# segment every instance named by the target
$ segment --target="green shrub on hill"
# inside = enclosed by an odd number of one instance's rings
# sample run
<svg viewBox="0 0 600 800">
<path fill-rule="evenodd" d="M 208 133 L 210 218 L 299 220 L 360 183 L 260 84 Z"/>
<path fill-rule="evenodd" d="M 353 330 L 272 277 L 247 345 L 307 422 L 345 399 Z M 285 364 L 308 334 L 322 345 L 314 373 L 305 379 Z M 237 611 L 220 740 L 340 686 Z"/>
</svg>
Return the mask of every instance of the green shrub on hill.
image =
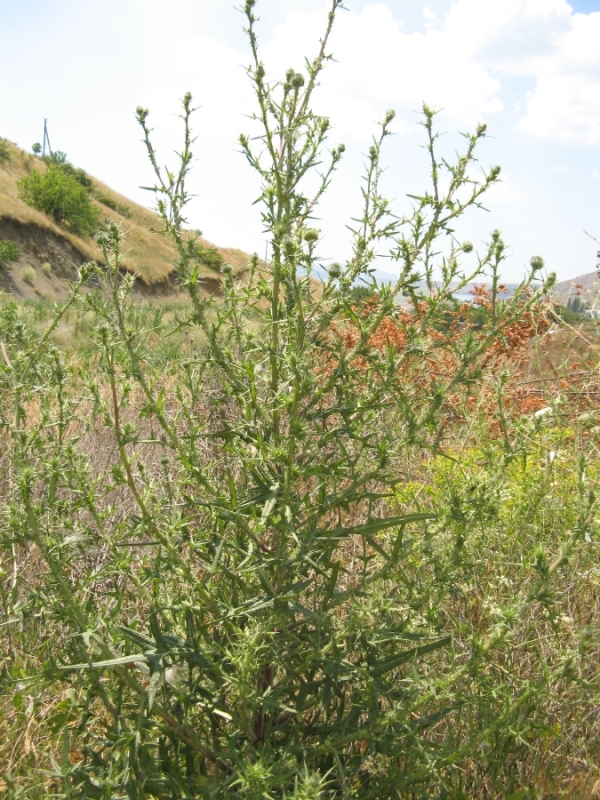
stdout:
<svg viewBox="0 0 600 800">
<path fill-rule="evenodd" d="M 125 218 L 131 218 L 131 213 L 128 206 L 106 195 L 98 189 L 92 189 L 92 196 L 99 202 L 108 208 L 109 208 Z"/>
<path fill-rule="evenodd" d="M 70 175 L 82 186 L 88 191 L 92 189 L 93 185 L 92 180 L 83 169 L 75 167 L 72 163 L 68 161 L 65 153 L 61 151 L 56 151 L 50 155 L 42 158 L 48 166 L 59 166 L 65 173 Z"/>
<path fill-rule="evenodd" d="M 198 257 L 199 261 L 213 270 L 219 270 L 224 262 L 223 256 L 214 248 L 208 248 L 198 247 Z"/>
<path fill-rule="evenodd" d="M 90 200 L 88 192 L 78 179 L 60 164 L 50 164 L 45 173 L 35 171 L 18 182 L 20 196 L 28 204 L 48 215 L 58 224 L 67 224 L 75 233 L 90 234 L 96 229 L 99 219 L 99 213 Z"/>
<path fill-rule="evenodd" d="M 12 156 L 10 151 L 6 140 L 0 137 L 0 165 L 4 165 L 10 161 Z"/>
<path fill-rule="evenodd" d="M 4 269 L 10 263 L 18 260 L 21 254 L 21 249 L 13 240 L 0 240 L 0 269 Z"/>
</svg>

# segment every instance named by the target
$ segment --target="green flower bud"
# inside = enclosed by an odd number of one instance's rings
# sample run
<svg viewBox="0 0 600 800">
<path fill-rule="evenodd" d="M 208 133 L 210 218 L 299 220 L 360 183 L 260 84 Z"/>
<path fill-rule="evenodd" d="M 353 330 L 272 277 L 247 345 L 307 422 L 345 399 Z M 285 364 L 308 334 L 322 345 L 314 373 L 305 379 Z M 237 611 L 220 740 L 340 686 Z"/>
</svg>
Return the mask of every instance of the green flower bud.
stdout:
<svg viewBox="0 0 600 800">
<path fill-rule="evenodd" d="M 328 270 L 330 278 L 335 279 L 340 278 L 342 270 L 340 263 L 335 262 L 330 265 L 329 270 Z"/>
<path fill-rule="evenodd" d="M 384 120 L 384 125 L 387 125 L 392 122 L 396 115 L 396 111 L 389 109 L 386 113 Z"/>
<path fill-rule="evenodd" d="M 221 265 L 221 272 L 225 275 L 231 275 L 233 271 L 232 265 L 226 262 Z"/>
<path fill-rule="evenodd" d="M 538 271 L 544 268 L 544 259 L 540 256 L 533 256 L 530 261 L 530 265 L 533 271 Z"/>
<path fill-rule="evenodd" d="M 255 73 L 255 79 L 259 82 L 261 82 L 265 76 L 265 69 L 263 64 L 259 63 L 256 68 Z"/>
<path fill-rule="evenodd" d="M 295 255 L 297 248 L 296 242 L 293 237 L 289 236 L 284 238 L 282 245 L 285 254 L 289 259 Z"/>
<path fill-rule="evenodd" d="M 295 75 L 295 72 L 293 68 L 291 68 L 286 71 L 286 83 L 291 84 Z"/>
<path fill-rule="evenodd" d="M 499 230 L 498 231 L 497 229 L 492 231 L 491 236 L 493 242 L 497 242 L 500 238 L 501 234 Z"/>
<path fill-rule="evenodd" d="M 319 236 L 319 230 L 312 228 L 305 230 L 303 237 L 305 241 L 309 243 L 313 243 L 318 240 Z"/>
<path fill-rule="evenodd" d="M 463 252 L 468 253 L 472 252 L 474 247 L 472 242 L 470 241 L 466 241 L 462 244 L 461 248 Z"/>
<path fill-rule="evenodd" d="M 291 78 L 291 83 L 294 88 L 299 89 L 303 87 L 305 82 L 304 76 L 300 73 L 295 73 L 292 79 Z"/>
<path fill-rule="evenodd" d="M 476 131 L 476 135 L 478 138 L 484 136 L 487 130 L 487 124 L 483 123 L 482 123 L 477 126 Z"/>
<path fill-rule="evenodd" d="M 375 161 L 378 157 L 378 148 L 374 145 L 372 145 L 369 149 L 369 156 L 371 160 L 371 161 Z"/>
<path fill-rule="evenodd" d="M 488 179 L 488 180 L 492 181 L 497 179 L 501 172 L 501 167 L 497 165 L 491 168 L 489 172 Z"/>
</svg>

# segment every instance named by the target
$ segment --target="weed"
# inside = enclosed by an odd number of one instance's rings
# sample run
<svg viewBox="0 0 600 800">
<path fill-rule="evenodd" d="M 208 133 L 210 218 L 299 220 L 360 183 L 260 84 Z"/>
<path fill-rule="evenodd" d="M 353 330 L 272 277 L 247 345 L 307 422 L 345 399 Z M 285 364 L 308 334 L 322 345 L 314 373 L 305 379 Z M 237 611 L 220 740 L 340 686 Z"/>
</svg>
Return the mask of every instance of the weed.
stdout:
<svg viewBox="0 0 600 800">
<path fill-rule="evenodd" d="M 155 174 L 158 211 L 179 252 L 178 274 L 191 300 L 167 314 L 131 303 L 132 277 L 122 274 L 122 230 L 112 222 L 97 235 L 105 266 L 85 265 L 66 305 L 54 312 L 42 335 L 12 303 L 0 314 L 3 471 L 2 601 L 6 615 L 6 676 L 22 728 L 57 732 L 53 766 L 39 769 L 46 796 L 344 799 L 534 796 L 536 781 L 557 779 L 539 768 L 576 706 L 581 720 L 597 710 L 597 555 L 594 549 L 596 466 L 579 451 L 562 460 L 545 456 L 563 450 L 567 431 L 504 402 L 511 342 L 522 350 L 547 323 L 543 302 L 551 278 L 535 293 L 528 288 L 539 261 L 512 299 L 502 300 L 499 277 L 506 246 L 495 231 L 469 274 L 461 263 L 466 247 L 451 238 L 456 218 L 478 202 L 500 173 L 494 167 L 477 183 L 470 168 L 486 126 L 478 126 L 453 165 L 437 156 L 434 112 L 424 105 L 422 121 L 432 180 L 406 217 L 394 216 L 380 190 L 384 146 L 394 117 L 387 113 L 369 152 L 362 209 L 353 228 L 351 259 L 333 267 L 318 293 L 311 278 L 319 262 L 319 234 L 312 221 L 345 148 L 325 149 L 330 123 L 312 110 L 312 96 L 328 60 L 327 44 L 341 1 L 333 0 L 318 53 L 302 74 L 290 69 L 280 83 L 270 83 L 259 55 L 254 0 L 244 5 L 252 59 L 249 74 L 257 100 L 256 129 L 239 143 L 259 178 L 261 208 L 273 258 L 264 268 L 254 256 L 243 285 L 224 264 L 222 297 L 204 296 L 196 240 L 183 231 L 191 153 L 192 95 L 183 97 L 184 141 L 177 169 L 162 169 L 156 160 L 145 108 L 137 112 Z M 355 280 L 369 283 L 373 262 L 384 245 L 399 270 L 395 287 L 378 287 L 357 306 Z M 52 347 L 52 336 L 71 330 L 81 302 L 91 347 L 74 362 Z M 488 278 L 476 320 L 455 304 L 456 286 Z M 28 779 L 10 752 L 5 783 L 23 787 Z M 79 296 L 90 273 L 105 287 Z M 170 346 L 182 333 L 195 336 L 195 347 Z M 401 316 L 393 304 L 399 292 L 411 301 Z M 496 397 L 494 420 L 480 410 Z M 28 703 L 29 685 L 46 711 Z"/>
<path fill-rule="evenodd" d="M 21 277 L 23 281 L 33 286 L 36 278 L 36 274 L 35 270 L 31 267 L 25 267 L 21 273 Z"/>
</svg>

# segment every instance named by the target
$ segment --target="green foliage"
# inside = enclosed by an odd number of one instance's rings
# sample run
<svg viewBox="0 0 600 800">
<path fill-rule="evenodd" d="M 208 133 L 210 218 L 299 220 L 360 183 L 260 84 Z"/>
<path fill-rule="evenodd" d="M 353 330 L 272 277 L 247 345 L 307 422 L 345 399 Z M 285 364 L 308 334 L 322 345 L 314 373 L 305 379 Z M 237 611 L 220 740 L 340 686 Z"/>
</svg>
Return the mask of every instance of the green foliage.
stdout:
<svg viewBox="0 0 600 800">
<path fill-rule="evenodd" d="M 496 286 L 506 248 L 496 232 L 470 274 L 460 266 L 461 247 L 439 255 L 461 213 L 474 205 L 498 176 L 497 167 L 475 183 L 471 166 L 486 127 L 478 126 L 454 165 L 437 155 L 434 113 L 425 105 L 422 122 L 431 165 L 431 184 L 404 218 L 392 214 L 379 186 L 393 114 L 387 113 L 369 152 L 362 207 L 352 234 L 352 255 L 316 292 L 310 276 L 319 266 L 319 239 L 312 220 L 345 149 L 325 150 L 330 122 L 312 111 L 312 97 L 326 63 L 329 36 L 341 1 L 334 0 L 319 51 L 302 75 L 290 69 L 279 84 L 267 81 L 256 38 L 255 2 L 244 3 L 252 58 L 249 74 L 257 100 L 256 127 L 240 144 L 259 181 L 262 218 L 273 256 L 266 275 L 254 256 L 245 285 L 223 267 L 222 298 L 203 297 L 197 243 L 183 231 L 187 176 L 191 162 L 191 94 L 183 98 L 184 141 L 177 169 L 158 166 L 145 109 L 137 109 L 155 176 L 158 210 L 179 251 L 179 276 L 191 302 L 177 312 L 167 339 L 185 330 L 203 342 L 197 353 L 176 348 L 158 365 L 149 336 L 161 319 L 131 302 L 132 277 L 122 275 L 122 230 L 112 223 L 98 234 L 105 267 L 85 266 L 66 306 L 58 310 L 42 337 L 27 329 L 11 305 L 0 316 L 0 335 L 7 357 L 0 364 L 1 427 L 11 454 L 2 509 L 8 579 L 0 584 L 10 630 L 33 628 L 44 676 L 36 690 L 62 692 L 44 724 L 61 735 L 61 756 L 52 761 L 54 797 L 358 800 L 415 797 L 519 796 L 519 765 L 539 730 L 549 728 L 544 702 L 586 665 L 576 645 L 555 657 L 540 645 L 556 623 L 558 579 L 592 529 L 596 502 L 582 463 L 570 479 L 569 503 L 548 500 L 549 475 L 532 466 L 547 430 L 532 420 L 503 441 L 463 450 L 442 447 L 450 430 L 443 403 L 451 395 L 470 407 L 485 356 L 507 327 L 548 292 L 547 282 L 524 305 L 509 299 L 482 318 L 480 336 L 441 337 L 456 287 L 488 276 Z M 105 289 L 83 295 L 94 352 L 85 368 L 76 366 L 49 346 L 90 274 Z M 379 287 L 378 302 L 356 314 L 355 281 L 368 277 L 384 243 L 399 272 L 394 287 Z M 402 291 L 416 311 L 402 351 L 370 344 Z M 471 602 L 495 573 L 502 574 L 493 608 Z M 38 560 L 35 581 L 13 568 L 20 552 Z M 456 365 L 425 386 L 422 365 L 444 362 Z M 523 558 L 511 572 L 518 534 L 529 531 Z M 516 633 L 530 671 L 515 673 Z M 433 478 L 425 492 L 419 473 L 429 464 Z M 338 330 L 356 333 L 349 345 Z"/>
<path fill-rule="evenodd" d="M 92 193 L 94 198 L 104 205 L 117 213 L 121 216 L 128 219 L 132 216 L 128 206 L 104 194 L 99 189 L 94 189 Z"/>
<path fill-rule="evenodd" d="M 10 263 L 18 260 L 21 255 L 21 249 L 16 242 L 9 240 L 0 240 L 0 269 L 6 268 Z"/>
<path fill-rule="evenodd" d="M 38 142 L 37 142 L 32 145 L 32 151 L 35 155 L 39 155 L 42 151 L 42 145 Z"/>
<path fill-rule="evenodd" d="M 82 186 L 87 190 L 91 190 L 93 183 L 91 179 L 83 169 L 74 167 L 67 159 L 66 153 L 60 151 L 56 151 L 50 155 L 44 157 L 45 163 L 49 166 L 58 166 L 67 174 L 73 178 Z"/>
<path fill-rule="evenodd" d="M 580 296 L 575 295 L 568 298 L 566 307 L 568 311 L 579 315 L 584 314 L 585 311 L 588 310 L 588 305 L 582 300 Z"/>
<path fill-rule="evenodd" d="M 0 138 L 0 165 L 4 165 L 10 162 L 12 156 L 9 148 L 6 139 Z"/>
<path fill-rule="evenodd" d="M 570 324 L 579 324 L 581 321 L 581 316 L 577 313 L 571 311 L 565 306 L 558 304 L 554 304 L 553 308 L 553 312 L 557 320 L 563 320 Z"/>
<path fill-rule="evenodd" d="M 224 262 L 223 256 L 214 248 L 208 248 L 197 246 L 197 257 L 199 262 L 207 266 L 211 269 L 217 271 L 221 268 Z"/>
<path fill-rule="evenodd" d="M 75 233 L 91 234 L 98 225 L 99 213 L 90 200 L 87 190 L 75 176 L 61 164 L 50 164 L 45 173 L 35 171 L 18 182 L 20 196 L 28 204 L 48 215 L 58 224 L 67 224 Z"/>
<path fill-rule="evenodd" d="M 378 287 L 361 284 L 359 285 L 353 285 L 348 292 L 350 296 L 354 298 L 358 303 L 362 303 L 378 299 Z"/>
</svg>

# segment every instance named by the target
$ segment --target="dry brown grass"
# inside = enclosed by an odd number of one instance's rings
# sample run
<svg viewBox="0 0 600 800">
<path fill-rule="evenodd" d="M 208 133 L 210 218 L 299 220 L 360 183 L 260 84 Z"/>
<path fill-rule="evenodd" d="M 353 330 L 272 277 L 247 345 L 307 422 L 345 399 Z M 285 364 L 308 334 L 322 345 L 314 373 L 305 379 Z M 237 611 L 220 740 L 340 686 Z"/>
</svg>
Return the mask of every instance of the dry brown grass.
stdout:
<svg viewBox="0 0 600 800">
<path fill-rule="evenodd" d="M 123 216 L 94 198 L 93 202 L 100 210 L 103 218 L 120 223 L 127 235 L 123 266 L 127 270 L 138 275 L 140 280 L 148 287 L 168 287 L 175 275 L 175 263 L 178 257 L 177 251 L 171 241 L 158 233 L 163 227 L 160 218 L 152 211 L 127 199 L 93 177 L 94 191 L 112 201 L 116 208 L 125 207 L 129 215 Z M 7 143 L 12 159 L 0 167 L 0 222 L 3 218 L 15 221 L 22 226 L 34 226 L 42 232 L 46 231 L 65 240 L 81 254 L 83 260 L 98 260 L 100 251 L 92 238 L 77 235 L 71 231 L 54 223 L 49 217 L 26 204 L 19 196 L 17 182 L 35 170 L 43 171 L 47 168 L 42 161 L 12 144 Z M 216 247 L 224 259 L 231 264 L 236 274 L 242 273 L 248 264 L 248 255 L 237 249 Z M 207 293 L 216 293 L 219 277 L 207 267 L 205 271 Z M 215 247 L 202 238 L 200 243 L 206 247 Z"/>
</svg>

